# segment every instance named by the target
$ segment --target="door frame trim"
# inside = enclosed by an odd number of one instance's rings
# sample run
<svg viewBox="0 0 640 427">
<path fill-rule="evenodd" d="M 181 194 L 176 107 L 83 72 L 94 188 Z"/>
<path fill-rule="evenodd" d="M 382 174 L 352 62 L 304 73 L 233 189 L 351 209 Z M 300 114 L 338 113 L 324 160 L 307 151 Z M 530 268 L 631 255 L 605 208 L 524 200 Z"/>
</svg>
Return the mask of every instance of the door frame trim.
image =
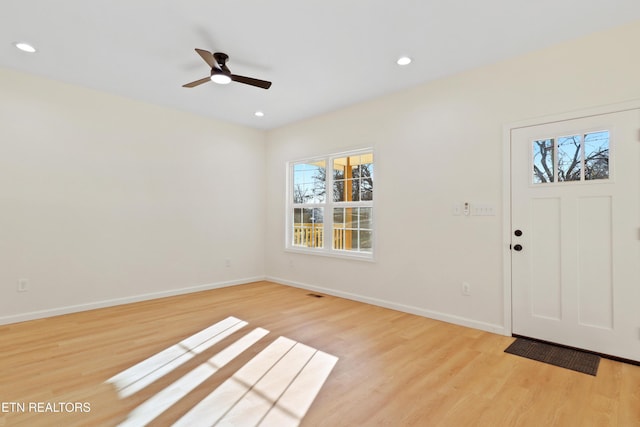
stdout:
<svg viewBox="0 0 640 427">
<path fill-rule="evenodd" d="M 631 110 L 640 109 L 640 99 L 636 99 L 619 103 L 605 105 L 578 110 L 532 118 L 510 123 L 503 125 L 502 169 L 503 173 L 503 204 L 502 208 L 503 226 L 503 309 L 504 335 L 512 336 L 512 273 L 511 258 L 512 252 L 510 248 L 512 224 L 511 219 L 511 191 L 511 140 L 512 132 L 517 129 L 563 121 Z"/>
</svg>

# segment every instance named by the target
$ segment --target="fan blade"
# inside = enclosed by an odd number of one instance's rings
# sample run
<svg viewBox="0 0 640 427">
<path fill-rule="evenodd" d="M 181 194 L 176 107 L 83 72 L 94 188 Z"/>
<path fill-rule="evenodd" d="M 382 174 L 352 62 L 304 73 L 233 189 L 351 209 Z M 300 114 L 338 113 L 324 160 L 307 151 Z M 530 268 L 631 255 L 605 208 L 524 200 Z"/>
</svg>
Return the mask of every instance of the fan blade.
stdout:
<svg viewBox="0 0 640 427">
<path fill-rule="evenodd" d="M 252 78 L 243 76 L 235 75 L 231 75 L 232 80 L 237 82 L 246 84 L 258 87 L 265 89 L 269 89 L 272 84 L 271 82 Z"/>
<path fill-rule="evenodd" d="M 219 66 L 212 53 L 208 51 L 196 48 L 195 50 L 202 58 L 211 68 L 219 68 Z"/>
<path fill-rule="evenodd" d="M 192 88 L 205 83 L 211 81 L 211 79 L 210 77 L 206 77 L 199 80 L 191 82 L 191 83 L 184 84 L 182 87 Z"/>
</svg>

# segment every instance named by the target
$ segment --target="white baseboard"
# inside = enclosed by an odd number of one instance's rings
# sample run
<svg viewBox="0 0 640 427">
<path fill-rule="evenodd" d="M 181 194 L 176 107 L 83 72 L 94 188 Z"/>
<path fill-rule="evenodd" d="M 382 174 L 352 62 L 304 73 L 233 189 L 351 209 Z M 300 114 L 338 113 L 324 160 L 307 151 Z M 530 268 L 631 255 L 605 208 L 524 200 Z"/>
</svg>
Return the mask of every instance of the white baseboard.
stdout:
<svg viewBox="0 0 640 427">
<path fill-rule="evenodd" d="M 335 296 L 395 310 L 458 325 L 503 335 L 506 335 L 508 331 L 501 325 L 493 324 L 412 306 L 396 303 L 389 301 L 312 285 L 273 277 L 256 276 L 247 278 L 201 285 L 185 288 L 100 301 L 24 313 L 0 317 L 0 325 L 9 324 L 67 314 L 114 306 L 185 294 L 250 283 L 265 280 L 285 285 Z"/>
<path fill-rule="evenodd" d="M 15 323 L 32 320 L 73 313 L 108 307 L 173 296 L 244 284 L 265 280 L 265 276 L 257 276 L 229 281 L 219 282 L 172 290 L 158 292 L 100 301 L 91 302 L 83 304 L 61 307 L 0 317 L 0 325 Z"/>
<path fill-rule="evenodd" d="M 449 323 L 489 332 L 502 335 L 509 335 L 503 325 L 493 324 L 430 310 L 423 309 L 418 307 L 406 305 L 380 299 L 368 297 L 362 295 L 338 291 L 335 290 L 287 280 L 275 277 L 267 276 L 265 280 L 281 284 L 318 292 L 343 298 L 374 305 L 399 311 L 424 317 Z"/>
</svg>

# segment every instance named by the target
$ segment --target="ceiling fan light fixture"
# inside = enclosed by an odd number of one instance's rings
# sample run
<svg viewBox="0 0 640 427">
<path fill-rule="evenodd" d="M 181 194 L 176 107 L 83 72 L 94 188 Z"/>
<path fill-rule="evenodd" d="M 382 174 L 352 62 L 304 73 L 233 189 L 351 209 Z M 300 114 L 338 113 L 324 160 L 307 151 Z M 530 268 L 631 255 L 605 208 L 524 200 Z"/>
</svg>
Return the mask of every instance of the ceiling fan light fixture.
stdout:
<svg viewBox="0 0 640 427">
<path fill-rule="evenodd" d="M 206 63 L 212 68 L 209 76 L 183 85 L 183 87 L 192 88 L 211 81 L 216 83 L 225 85 L 233 81 L 239 83 L 257 87 L 264 89 L 269 89 L 272 83 L 270 81 L 260 80 L 255 78 L 232 74 L 226 64 L 229 58 L 225 53 L 218 52 L 214 53 L 201 49 L 194 49 Z"/>
<path fill-rule="evenodd" d="M 217 73 L 213 73 L 210 78 L 212 81 L 218 84 L 227 84 L 231 82 L 232 81 L 231 77 L 226 74 L 219 72 Z"/>
</svg>

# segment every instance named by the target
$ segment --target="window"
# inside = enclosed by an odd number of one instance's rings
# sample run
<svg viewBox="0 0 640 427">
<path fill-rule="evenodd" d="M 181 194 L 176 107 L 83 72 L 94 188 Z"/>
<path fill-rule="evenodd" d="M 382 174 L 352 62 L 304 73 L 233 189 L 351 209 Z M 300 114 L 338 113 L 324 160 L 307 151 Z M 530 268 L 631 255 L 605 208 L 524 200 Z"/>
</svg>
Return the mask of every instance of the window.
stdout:
<svg viewBox="0 0 640 427">
<path fill-rule="evenodd" d="M 354 257 L 369 259 L 373 258 L 374 238 L 373 197 L 374 191 L 374 165 L 372 150 L 361 150 L 288 163 L 287 249 L 319 254 Z"/>
<path fill-rule="evenodd" d="M 609 130 L 593 132 L 536 140 L 532 142 L 533 156 L 533 184 L 576 181 L 581 182 L 595 180 L 609 180 L 609 165 L 610 143 Z"/>
</svg>

